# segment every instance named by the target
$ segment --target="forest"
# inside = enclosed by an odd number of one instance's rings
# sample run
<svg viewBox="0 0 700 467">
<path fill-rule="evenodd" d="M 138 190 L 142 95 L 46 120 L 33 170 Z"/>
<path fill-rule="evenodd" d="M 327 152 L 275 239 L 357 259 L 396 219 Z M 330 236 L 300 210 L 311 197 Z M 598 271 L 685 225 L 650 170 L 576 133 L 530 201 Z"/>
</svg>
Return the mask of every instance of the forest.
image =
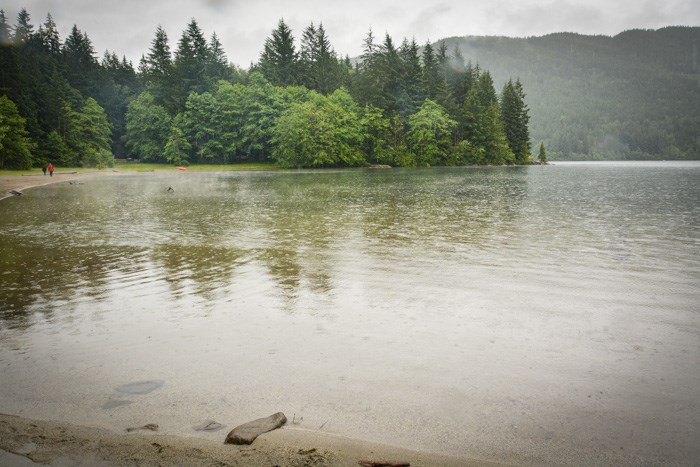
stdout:
<svg viewBox="0 0 700 467">
<path fill-rule="evenodd" d="M 550 159 L 700 159 L 700 27 L 675 26 L 652 30 L 628 30 L 614 36 L 559 33 L 538 37 L 518 38 L 496 37 L 451 37 L 444 40 L 450 50 L 456 49 L 491 71 L 496 87 L 517 75 L 527 86 L 527 103 L 532 117 L 530 123 L 531 138 L 535 142 L 544 141 Z"/>
<path fill-rule="evenodd" d="M 0 9 L 0 169 L 39 167 L 50 162 L 63 166 L 108 167 L 117 158 L 182 165 L 207 163 L 272 162 L 282 167 L 348 167 L 378 164 L 397 166 L 428 166 L 531 163 L 530 113 L 522 83 L 516 76 L 505 80 L 497 93 L 490 71 L 465 59 L 457 47 L 450 52 L 445 42 L 420 46 L 413 40 L 403 39 L 399 45 L 388 35 L 378 40 L 370 30 L 364 39 L 362 56 L 354 60 L 337 54 L 322 24 L 309 24 L 298 40 L 282 19 L 263 44 L 259 60 L 246 70 L 230 64 L 215 32 L 208 39 L 194 18 L 184 29 L 172 50 L 166 31 L 159 27 L 136 69 L 133 63 L 107 50 L 99 60 L 87 33 L 75 26 L 63 41 L 50 13 L 39 27 L 33 25 L 29 13 L 23 8 L 12 26 Z"/>
</svg>

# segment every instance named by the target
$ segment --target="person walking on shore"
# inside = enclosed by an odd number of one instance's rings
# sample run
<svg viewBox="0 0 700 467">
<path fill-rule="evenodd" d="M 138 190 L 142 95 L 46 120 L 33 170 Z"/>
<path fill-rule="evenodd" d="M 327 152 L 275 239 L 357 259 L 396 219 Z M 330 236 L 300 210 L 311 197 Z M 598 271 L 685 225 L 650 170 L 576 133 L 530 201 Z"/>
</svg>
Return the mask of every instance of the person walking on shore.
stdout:
<svg viewBox="0 0 700 467">
<path fill-rule="evenodd" d="M 47 171 L 47 167 L 44 165 L 42 165 L 42 171 L 44 176 L 45 176 Z"/>
<path fill-rule="evenodd" d="M 52 178 L 52 176 L 54 171 L 54 167 L 51 162 L 50 164 L 49 162 L 48 169 L 49 173 Z"/>
</svg>

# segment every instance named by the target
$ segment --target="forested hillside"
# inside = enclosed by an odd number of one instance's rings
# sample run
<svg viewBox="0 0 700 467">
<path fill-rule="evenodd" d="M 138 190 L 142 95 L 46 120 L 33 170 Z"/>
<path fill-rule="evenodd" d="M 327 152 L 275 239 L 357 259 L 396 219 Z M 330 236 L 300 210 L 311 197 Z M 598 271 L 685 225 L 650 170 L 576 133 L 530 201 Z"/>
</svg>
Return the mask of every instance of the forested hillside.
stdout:
<svg viewBox="0 0 700 467">
<path fill-rule="evenodd" d="M 362 61 L 354 66 L 335 52 L 322 24 L 310 24 L 297 39 L 282 19 L 262 46 L 260 60 L 245 72 L 230 64 L 215 32 L 208 38 L 193 18 L 172 46 L 166 31 L 158 27 L 149 48 L 145 50 L 136 71 L 132 63 L 107 51 L 99 61 L 87 34 L 74 26 L 69 36 L 62 41 L 50 15 L 36 28 L 26 10 L 21 10 L 13 27 L 0 11 L 0 168 L 25 168 L 52 163 L 63 165 L 104 166 L 113 163 L 113 155 L 149 161 L 179 164 L 272 161 L 284 167 L 342 167 L 381 164 L 411 166 L 530 163 L 529 112 L 524 102 L 524 85 L 518 80 L 506 80 L 498 94 L 488 70 L 461 62 L 456 67 L 443 44 L 435 49 L 427 43 L 420 52 L 417 43 L 404 39 L 398 46 L 389 35 L 376 41 L 371 31 L 365 36 Z"/>
<path fill-rule="evenodd" d="M 445 39 L 449 51 L 458 48 L 463 56 L 490 70 L 497 86 L 515 75 L 528 86 L 526 100 L 531 112 L 531 136 L 534 142 L 544 141 L 549 157 L 559 159 L 700 159 L 700 34 L 700 27 L 669 27 L 657 30 L 630 30 L 612 37 L 561 33 L 523 39 L 499 37 L 463 37 Z"/>
</svg>

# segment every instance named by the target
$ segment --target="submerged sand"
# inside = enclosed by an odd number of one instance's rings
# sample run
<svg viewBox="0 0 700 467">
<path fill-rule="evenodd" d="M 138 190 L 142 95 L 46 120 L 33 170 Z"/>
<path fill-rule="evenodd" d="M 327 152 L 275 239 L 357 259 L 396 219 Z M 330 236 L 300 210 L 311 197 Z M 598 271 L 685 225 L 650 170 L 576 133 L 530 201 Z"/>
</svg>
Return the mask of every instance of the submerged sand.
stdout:
<svg viewBox="0 0 700 467">
<path fill-rule="evenodd" d="M 221 432 L 220 442 L 194 437 L 178 437 L 143 431 L 117 433 L 101 428 L 74 425 L 60 422 L 32 420 L 12 415 L 0 414 L 0 465 L 19 466 L 35 463 L 59 466 L 69 465 L 112 466 L 126 465 L 145 466 L 155 465 L 220 466 L 358 466 L 360 461 L 418 466 L 496 466 L 497 464 L 419 452 L 350 439 L 330 434 L 310 431 L 288 426 L 262 435 L 250 446 L 239 446 L 224 444 L 226 431 Z"/>
<path fill-rule="evenodd" d="M 75 425 L 63 422 L 34 420 L 0 413 L 0 465 L 17 466 L 41 464 L 58 466 L 93 465 L 102 466 L 125 465 L 148 466 L 153 465 L 224 466 L 235 465 L 258 466 L 356 466 L 362 461 L 431 466 L 494 466 L 498 464 L 413 451 L 290 426 L 262 435 L 251 446 L 236 446 L 223 444 L 227 431 L 221 432 L 221 442 L 195 437 L 180 437 L 143 431 L 117 433 L 101 428 Z M 56 174 L 52 177 L 40 175 L 22 176 L 16 175 L 0 176 L 0 199 L 12 196 L 10 190 L 22 191 L 32 187 L 104 176 L 120 176 L 122 172 L 104 171 Z"/>
</svg>

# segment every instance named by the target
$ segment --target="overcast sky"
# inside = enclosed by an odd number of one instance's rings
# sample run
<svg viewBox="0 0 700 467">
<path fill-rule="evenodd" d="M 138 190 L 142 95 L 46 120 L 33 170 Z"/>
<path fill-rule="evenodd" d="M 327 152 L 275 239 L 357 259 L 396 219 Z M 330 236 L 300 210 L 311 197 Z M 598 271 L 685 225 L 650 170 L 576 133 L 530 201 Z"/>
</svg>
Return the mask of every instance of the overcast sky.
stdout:
<svg viewBox="0 0 700 467">
<path fill-rule="evenodd" d="M 624 30 L 635 28 L 653 29 L 670 25 L 700 26 L 700 2 L 696 0 L 455 0 L 434 1 L 422 0 L 185 0 L 6 0 L 1 3 L 9 22 L 14 26 L 18 12 L 23 6 L 29 12 L 35 28 L 44 21 L 47 13 L 51 13 L 58 26 L 63 41 L 74 23 L 89 36 L 99 56 L 107 49 L 138 63 L 140 56 L 148 51 L 157 26 L 161 25 L 167 32 L 173 52 L 182 32 L 191 19 L 195 18 L 208 39 L 213 31 L 217 33 L 230 61 L 245 68 L 253 61 L 257 61 L 265 40 L 281 18 L 293 29 L 296 39 L 310 22 L 322 22 L 336 51 L 342 55 L 356 56 L 361 53 L 362 43 L 370 26 L 380 40 L 388 32 L 397 43 L 404 37 L 414 37 L 421 44 L 453 36 L 479 35 L 530 36 L 565 31 L 593 34 L 614 35 Z"/>
</svg>

